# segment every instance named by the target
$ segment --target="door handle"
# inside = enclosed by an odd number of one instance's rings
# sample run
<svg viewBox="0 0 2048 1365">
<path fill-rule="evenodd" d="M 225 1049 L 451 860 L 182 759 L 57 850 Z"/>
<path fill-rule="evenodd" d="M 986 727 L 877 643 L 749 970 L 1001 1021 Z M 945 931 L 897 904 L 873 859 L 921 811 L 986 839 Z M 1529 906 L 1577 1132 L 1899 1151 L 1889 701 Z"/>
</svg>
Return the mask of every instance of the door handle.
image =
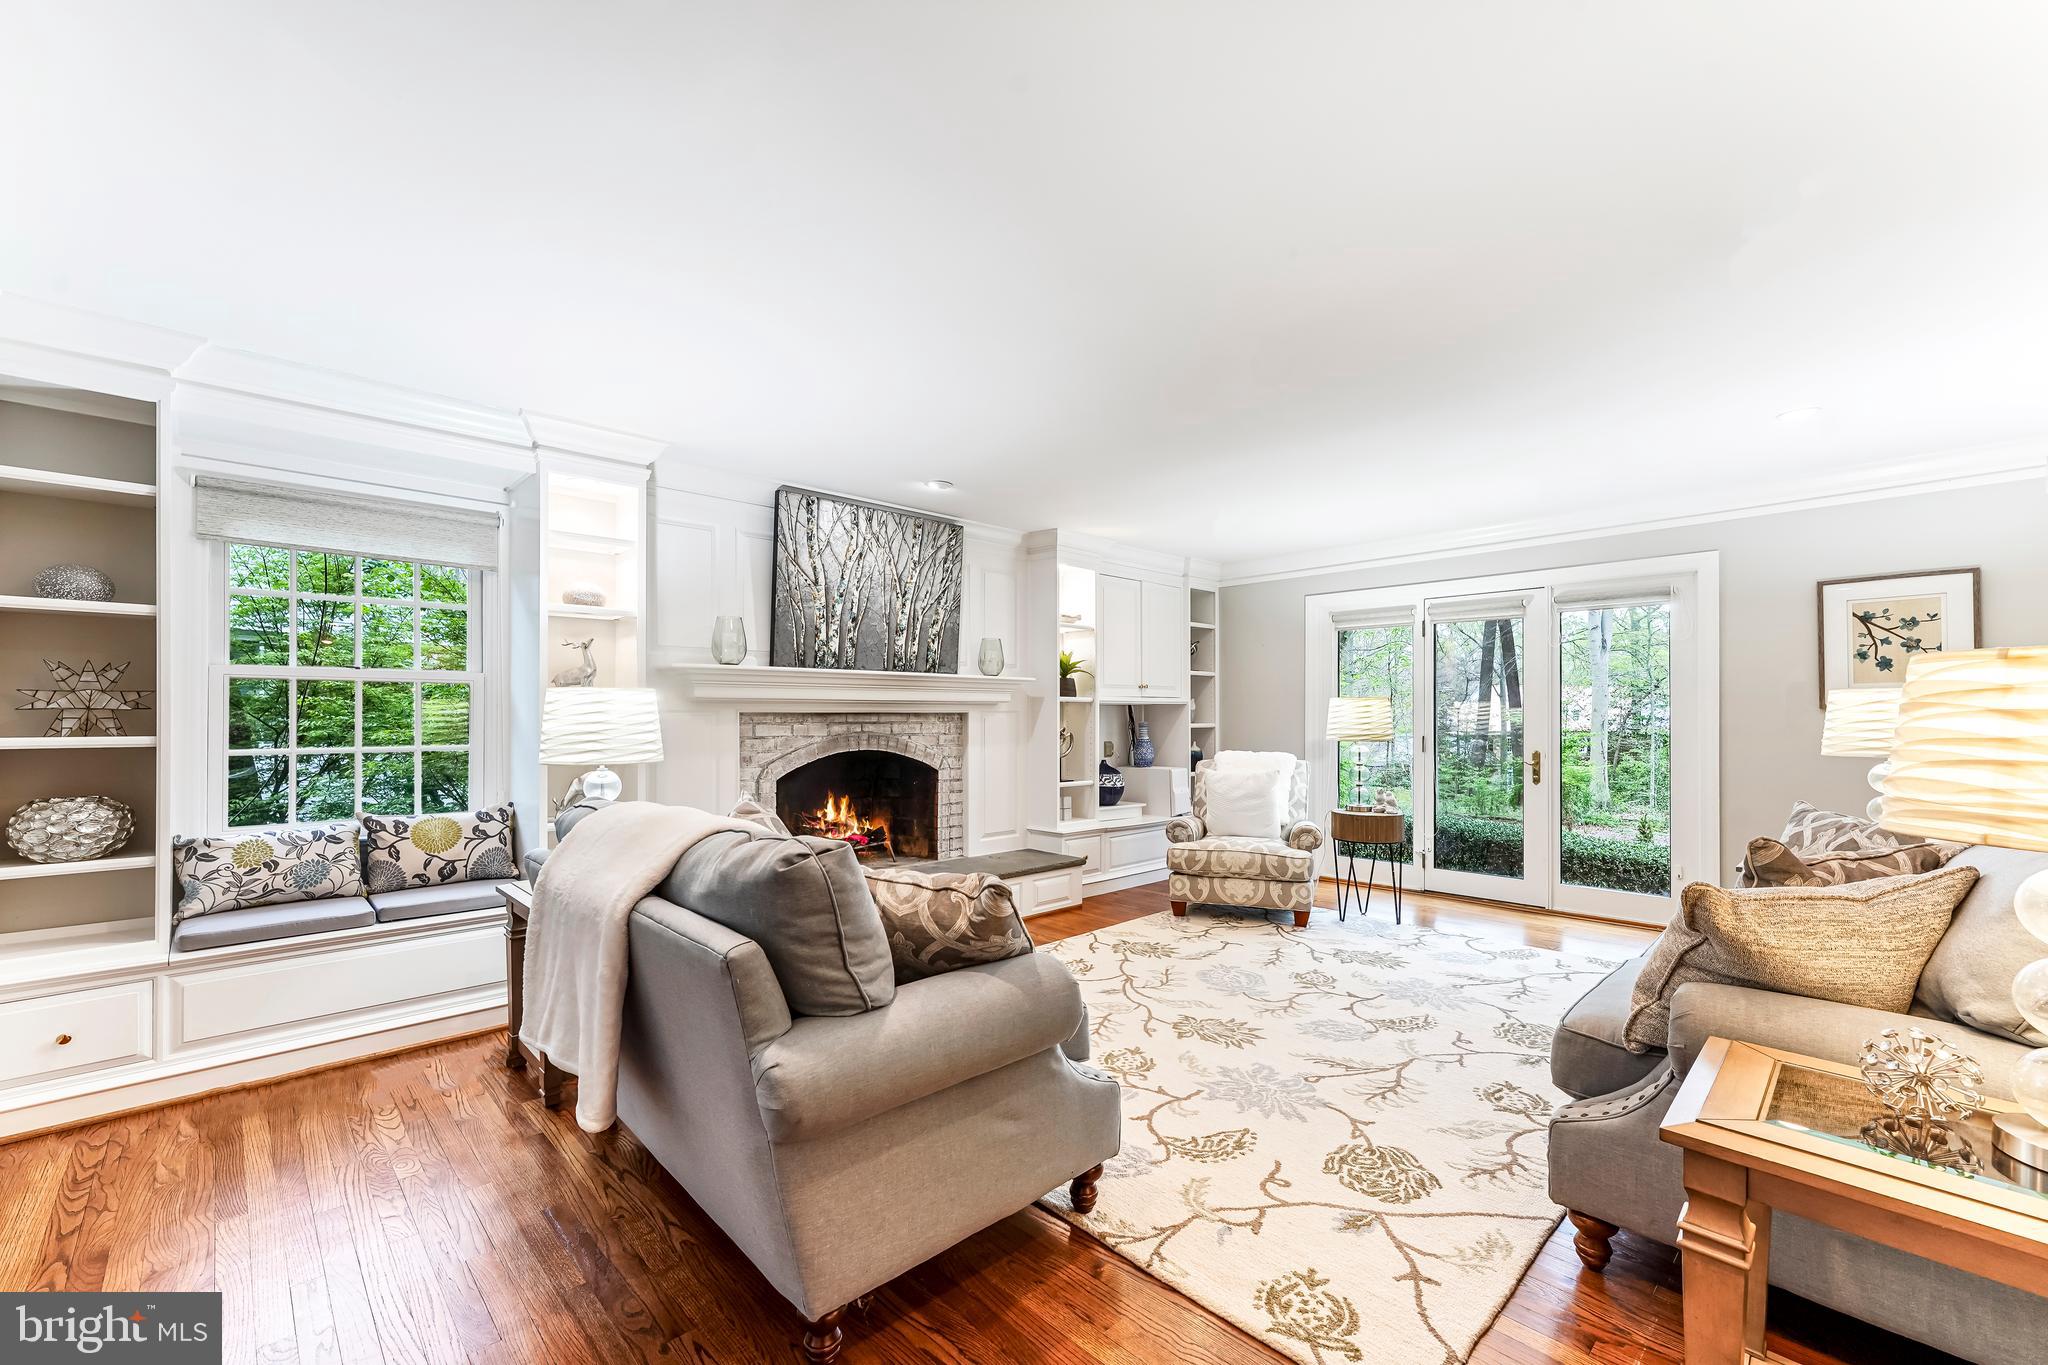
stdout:
<svg viewBox="0 0 2048 1365">
<path fill-rule="evenodd" d="M 1530 762 L 1532 773 L 1532 785 L 1540 786 L 1542 779 L 1542 756 L 1539 750 L 1531 754 Z"/>
</svg>

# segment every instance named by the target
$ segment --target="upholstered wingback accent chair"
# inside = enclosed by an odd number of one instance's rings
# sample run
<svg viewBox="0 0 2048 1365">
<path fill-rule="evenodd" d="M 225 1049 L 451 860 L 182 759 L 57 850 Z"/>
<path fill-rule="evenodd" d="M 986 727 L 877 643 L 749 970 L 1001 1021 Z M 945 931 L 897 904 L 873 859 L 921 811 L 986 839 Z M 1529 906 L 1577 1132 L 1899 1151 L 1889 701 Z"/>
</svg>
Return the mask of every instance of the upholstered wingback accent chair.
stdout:
<svg viewBox="0 0 2048 1365">
<path fill-rule="evenodd" d="M 1210 834 L 1205 786 L 1213 771 L 1252 758 L 1249 754 L 1226 751 L 1198 764 L 1192 777 L 1191 814 L 1173 818 L 1166 824 L 1169 899 L 1174 916 L 1184 916 L 1190 903 L 1292 912 L 1296 927 L 1307 927 L 1316 883 L 1316 852 L 1326 840 L 1325 830 L 1307 818 L 1310 782 L 1308 762 L 1296 759 L 1289 778 L 1284 820 L 1266 836 Z"/>
</svg>

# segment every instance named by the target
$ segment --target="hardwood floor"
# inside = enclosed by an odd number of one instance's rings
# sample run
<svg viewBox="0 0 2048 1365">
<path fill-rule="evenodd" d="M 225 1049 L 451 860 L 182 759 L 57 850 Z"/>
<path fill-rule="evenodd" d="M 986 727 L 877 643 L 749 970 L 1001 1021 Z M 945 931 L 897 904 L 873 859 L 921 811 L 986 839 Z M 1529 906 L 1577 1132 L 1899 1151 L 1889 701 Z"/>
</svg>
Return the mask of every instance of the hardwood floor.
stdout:
<svg viewBox="0 0 2048 1365">
<path fill-rule="evenodd" d="M 218 1289 L 225 1292 L 227 1362 L 454 1362 L 795 1361 L 798 1317 L 628 1134 L 584 1135 L 567 1112 L 542 1109 L 527 1074 L 504 1070 L 497 1032 L 0 1145 L 0 1289 Z M 1049 1216 L 1032 1209 L 1008 1218 L 887 1285 L 849 1323 L 844 1361 L 983 1365 L 999 1361 L 1272 1362 L 1282 1357 Z M 1679 1362 L 1678 1275 L 1673 1252 L 1624 1233 L 1604 1276 L 1581 1270 L 1564 1224 L 1474 1354 L 1478 1362 Z M 1647 942 L 1648 932 L 1413 894 L 1407 906 L 1416 919 L 1540 947 L 1610 953 Z M 1772 1298 L 1773 1347 L 1790 1360 L 1812 1364 L 1933 1359 L 1919 1348 L 1787 1296 Z M 1166 909 L 1162 886 L 1103 896 L 1031 921 L 1041 943 Z"/>
</svg>

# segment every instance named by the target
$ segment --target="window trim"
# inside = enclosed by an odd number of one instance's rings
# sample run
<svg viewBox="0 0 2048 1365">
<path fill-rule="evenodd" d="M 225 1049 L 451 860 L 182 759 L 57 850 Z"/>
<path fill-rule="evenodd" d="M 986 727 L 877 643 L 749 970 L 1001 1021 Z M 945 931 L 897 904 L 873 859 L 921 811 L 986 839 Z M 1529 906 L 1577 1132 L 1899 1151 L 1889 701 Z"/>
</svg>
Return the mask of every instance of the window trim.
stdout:
<svg viewBox="0 0 2048 1365">
<path fill-rule="evenodd" d="M 297 758 L 301 755 L 345 754 L 357 757 L 353 816 L 360 811 L 363 754 L 467 752 L 470 809 L 493 805 L 503 777 L 497 770 L 493 720 L 506 704 L 501 675 L 483 666 L 496 644 L 497 571 L 461 564 L 470 579 L 465 603 L 434 602 L 422 597 L 398 598 L 364 595 L 359 563 L 353 594 L 296 593 L 298 551 L 344 555 L 355 560 L 384 559 L 414 564 L 415 591 L 419 586 L 418 566 L 430 561 L 249 540 L 233 541 L 209 541 L 208 580 L 210 597 L 207 637 L 207 807 L 211 826 L 224 830 L 268 827 L 228 824 L 229 759 L 246 756 L 281 757 L 287 761 L 291 816 L 284 823 L 308 823 L 296 815 Z M 380 605 L 461 611 L 468 619 L 466 667 L 460 670 L 393 669 L 281 664 L 234 664 L 228 661 L 231 598 L 238 596 L 266 598 L 286 603 L 289 654 L 296 655 L 298 630 L 294 601 L 348 602 L 358 608 L 353 657 L 362 659 L 361 606 Z M 470 692 L 468 743 L 424 744 L 422 708 L 415 697 L 414 745 L 363 745 L 361 690 L 355 694 L 355 745 L 249 749 L 229 746 L 229 681 L 240 679 L 271 679 L 286 682 L 288 736 L 297 739 L 297 681 L 468 685 Z M 286 590 L 234 588 L 229 581 L 230 544 L 261 545 L 291 554 Z M 412 640 L 416 665 L 424 655 L 423 623 L 415 610 Z M 414 791 L 417 805 L 423 765 L 414 763 Z"/>
</svg>

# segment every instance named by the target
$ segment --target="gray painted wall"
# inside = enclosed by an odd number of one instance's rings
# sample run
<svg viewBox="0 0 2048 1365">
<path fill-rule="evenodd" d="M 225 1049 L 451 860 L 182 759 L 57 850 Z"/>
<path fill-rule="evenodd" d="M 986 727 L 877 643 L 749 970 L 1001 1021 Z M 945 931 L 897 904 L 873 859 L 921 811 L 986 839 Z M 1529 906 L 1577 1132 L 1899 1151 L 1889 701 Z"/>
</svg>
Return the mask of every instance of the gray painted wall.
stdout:
<svg viewBox="0 0 2048 1365">
<path fill-rule="evenodd" d="M 1711 550 L 1721 552 L 1722 632 L 1722 864 L 1731 869 L 1751 836 L 1777 833 L 1794 799 L 1859 812 L 1869 798 L 1866 759 L 1820 757 L 1815 586 L 1822 579 L 1975 565 L 1983 568 L 1983 644 L 2048 645 L 2048 501 L 2040 482 L 2028 481 L 1505 551 L 1228 587 L 1221 592 L 1223 731 L 1230 747 L 1304 752 L 1304 597 L 1316 593 Z"/>
</svg>

